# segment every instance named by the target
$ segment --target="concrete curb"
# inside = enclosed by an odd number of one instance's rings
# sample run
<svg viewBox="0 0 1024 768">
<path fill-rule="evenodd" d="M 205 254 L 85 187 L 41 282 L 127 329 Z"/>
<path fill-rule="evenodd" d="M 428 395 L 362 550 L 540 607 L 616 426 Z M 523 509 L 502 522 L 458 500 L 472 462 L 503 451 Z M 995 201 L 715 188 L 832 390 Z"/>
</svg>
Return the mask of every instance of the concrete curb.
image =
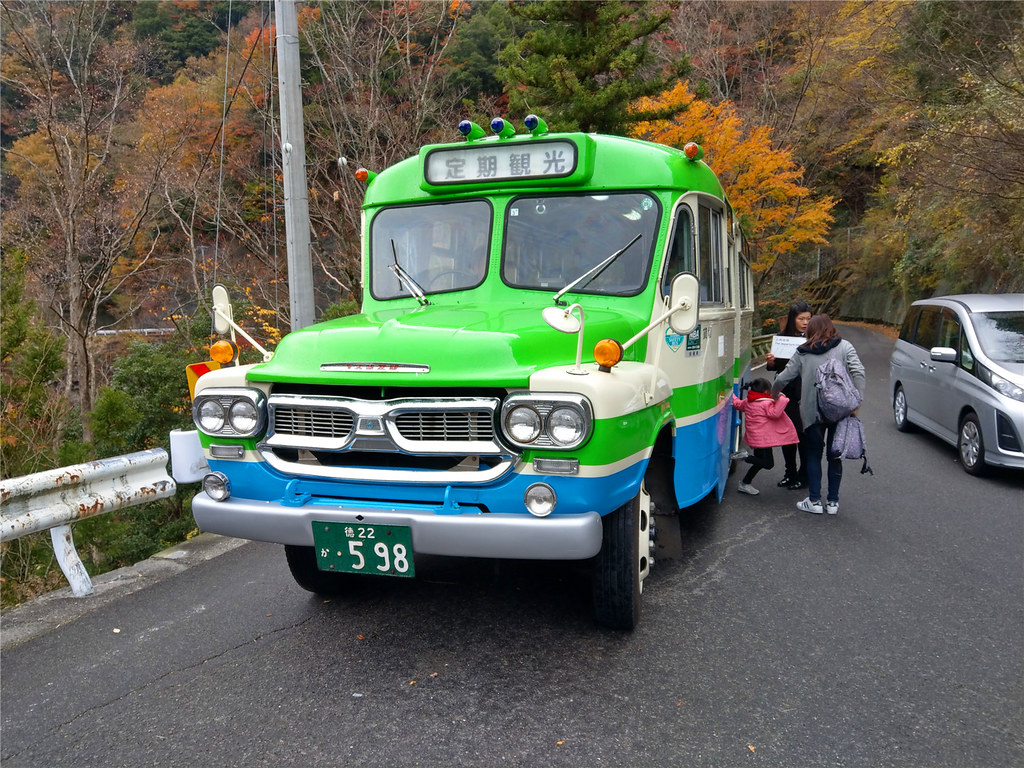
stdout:
<svg viewBox="0 0 1024 768">
<path fill-rule="evenodd" d="M 69 586 L 40 596 L 29 602 L 5 611 L 0 617 L 0 649 L 7 649 L 72 622 L 117 599 L 180 572 L 193 565 L 209 560 L 245 544 L 247 540 L 202 533 L 187 541 L 155 554 L 145 561 L 92 578 L 94 592 L 86 597 L 75 597 Z"/>
</svg>

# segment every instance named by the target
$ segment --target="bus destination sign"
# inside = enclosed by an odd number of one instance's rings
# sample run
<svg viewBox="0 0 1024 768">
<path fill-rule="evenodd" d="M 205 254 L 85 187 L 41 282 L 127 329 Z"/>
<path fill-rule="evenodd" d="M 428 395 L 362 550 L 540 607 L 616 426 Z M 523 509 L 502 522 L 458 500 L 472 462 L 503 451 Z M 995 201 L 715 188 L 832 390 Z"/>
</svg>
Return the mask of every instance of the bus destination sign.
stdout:
<svg viewBox="0 0 1024 768">
<path fill-rule="evenodd" d="M 428 152 L 424 168 L 426 182 L 433 185 L 488 182 L 537 178 L 557 178 L 571 175 L 577 168 L 577 146 L 571 141 L 546 141 L 537 143 L 494 144 L 438 149 Z"/>
</svg>

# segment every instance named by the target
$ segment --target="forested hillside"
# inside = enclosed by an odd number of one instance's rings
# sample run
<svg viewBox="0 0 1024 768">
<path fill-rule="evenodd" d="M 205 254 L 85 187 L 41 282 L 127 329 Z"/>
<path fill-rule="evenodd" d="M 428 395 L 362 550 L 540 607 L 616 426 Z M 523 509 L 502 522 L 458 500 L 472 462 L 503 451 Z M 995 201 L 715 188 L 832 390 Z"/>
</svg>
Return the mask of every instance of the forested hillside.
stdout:
<svg viewBox="0 0 1024 768">
<path fill-rule="evenodd" d="M 908 300 L 941 292 L 1024 290 L 1024 2 L 738 2 L 734 0 L 538 2 L 495 0 L 349 0 L 300 4 L 303 97 L 317 317 L 337 316 L 357 309 L 360 293 L 358 230 L 363 187 L 352 176 L 358 166 L 378 170 L 414 153 L 423 142 L 455 139 L 458 120 L 541 114 L 552 128 L 610 132 L 681 146 L 695 139 L 726 183 L 752 247 L 760 312 L 766 327 L 794 297 L 808 297 L 835 315 L 895 321 Z M 273 2 L 49 2 L 0 0 L 0 123 L 3 280 L 0 474 L 10 476 L 164 444 L 170 429 L 191 424 L 183 368 L 210 334 L 209 294 L 215 281 L 230 286 L 244 324 L 270 345 L 289 329 Z M 119 518 L 91 521 L 92 568 L 112 567 L 183 535 L 192 527 L 183 496 L 135 518 L 127 545 Z M 52 578 L 29 540 L 5 551 L 4 577 L 20 584 Z M 109 334 L 124 329 L 160 329 L 160 335 Z"/>
</svg>

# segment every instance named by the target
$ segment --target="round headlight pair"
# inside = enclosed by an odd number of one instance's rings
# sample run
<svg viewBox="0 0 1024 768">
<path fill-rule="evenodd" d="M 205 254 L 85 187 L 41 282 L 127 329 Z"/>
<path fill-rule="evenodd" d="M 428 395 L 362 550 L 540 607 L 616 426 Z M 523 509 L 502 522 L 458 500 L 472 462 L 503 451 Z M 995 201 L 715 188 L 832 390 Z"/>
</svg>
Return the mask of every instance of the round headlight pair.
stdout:
<svg viewBox="0 0 1024 768">
<path fill-rule="evenodd" d="M 547 416 L 547 433 L 553 443 L 560 446 L 569 446 L 577 443 L 585 436 L 586 424 L 584 416 L 576 409 L 565 406 L 555 406 Z M 509 436 L 518 443 L 527 444 L 534 442 L 540 437 L 544 429 L 544 419 L 536 409 L 529 405 L 520 405 L 511 409 L 506 418 L 506 426 Z"/>
<path fill-rule="evenodd" d="M 245 436 L 252 434 L 258 429 L 260 422 L 260 413 L 256 403 L 246 398 L 229 399 L 226 397 L 212 396 L 201 401 L 195 412 L 197 426 L 208 434 L 215 434 L 229 427 L 235 434 Z"/>
</svg>

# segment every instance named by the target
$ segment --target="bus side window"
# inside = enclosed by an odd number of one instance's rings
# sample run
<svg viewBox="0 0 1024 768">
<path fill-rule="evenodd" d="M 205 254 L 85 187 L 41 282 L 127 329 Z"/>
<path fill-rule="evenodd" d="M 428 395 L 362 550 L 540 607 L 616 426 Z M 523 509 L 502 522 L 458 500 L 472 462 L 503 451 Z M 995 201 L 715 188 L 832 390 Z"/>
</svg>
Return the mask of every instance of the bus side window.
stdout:
<svg viewBox="0 0 1024 768">
<path fill-rule="evenodd" d="M 748 309 L 752 307 L 750 287 L 751 287 L 752 281 L 750 266 L 745 257 L 739 258 L 740 275 L 739 280 L 740 304 L 743 309 Z"/>
<path fill-rule="evenodd" d="M 671 283 L 676 275 L 686 272 L 695 273 L 695 268 L 693 244 L 693 224 L 689 209 L 685 206 L 678 206 L 676 213 L 676 220 L 668 255 L 666 267 L 663 271 L 662 291 L 664 296 L 669 296 Z"/>
<path fill-rule="evenodd" d="M 722 214 L 701 203 L 698 212 L 698 228 L 700 299 L 705 302 L 716 303 L 723 303 L 722 244 Z"/>
</svg>

